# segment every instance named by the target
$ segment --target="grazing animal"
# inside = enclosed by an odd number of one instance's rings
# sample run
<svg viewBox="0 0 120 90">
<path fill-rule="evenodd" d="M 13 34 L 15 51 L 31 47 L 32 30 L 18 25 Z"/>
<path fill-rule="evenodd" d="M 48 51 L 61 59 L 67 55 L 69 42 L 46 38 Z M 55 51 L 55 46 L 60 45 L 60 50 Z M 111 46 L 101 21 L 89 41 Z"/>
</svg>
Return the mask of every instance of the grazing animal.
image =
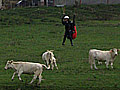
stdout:
<svg viewBox="0 0 120 90">
<path fill-rule="evenodd" d="M 35 81 L 38 76 L 39 78 L 38 86 L 41 82 L 42 78 L 41 73 L 42 75 L 43 68 L 44 66 L 47 70 L 48 69 L 46 65 L 37 63 L 27 62 L 14 62 L 12 59 L 11 61 L 7 61 L 5 68 L 5 70 L 10 69 L 10 68 L 15 70 L 15 73 L 14 71 L 12 78 L 12 82 L 14 79 L 14 77 L 17 73 L 18 75 L 18 77 L 20 81 L 22 81 L 21 77 L 20 77 L 22 73 L 25 74 L 34 74 L 34 76 L 32 80 L 29 84 L 30 84 L 34 83 L 32 82 Z"/>
<path fill-rule="evenodd" d="M 107 61 L 105 62 L 107 69 L 109 64 L 111 61 L 111 68 L 113 68 L 113 63 L 115 58 L 118 54 L 118 52 L 119 50 L 115 48 L 114 48 L 109 51 L 104 51 L 95 49 L 91 49 L 89 52 L 89 64 L 90 62 L 91 69 L 93 69 L 93 65 L 94 63 L 94 68 L 97 69 L 99 69 L 96 67 L 95 60 L 102 61 Z"/>
<path fill-rule="evenodd" d="M 54 50 L 47 50 L 44 54 L 43 52 L 42 59 L 44 60 L 50 70 L 50 63 L 52 67 L 52 71 L 53 69 L 55 64 L 56 69 L 58 69 L 56 62 L 56 60 L 53 53 Z"/>
</svg>

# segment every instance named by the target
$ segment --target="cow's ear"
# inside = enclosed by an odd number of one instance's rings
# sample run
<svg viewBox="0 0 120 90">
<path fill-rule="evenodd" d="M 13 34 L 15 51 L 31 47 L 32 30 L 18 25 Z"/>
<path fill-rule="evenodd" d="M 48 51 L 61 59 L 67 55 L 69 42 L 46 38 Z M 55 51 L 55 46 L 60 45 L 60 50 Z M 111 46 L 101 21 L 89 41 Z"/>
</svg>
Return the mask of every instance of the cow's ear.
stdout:
<svg viewBox="0 0 120 90">
<path fill-rule="evenodd" d="M 55 50 L 50 50 L 52 52 Z"/>
<path fill-rule="evenodd" d="M 110 51 L 113 52 L 114 52 L 112 48 Z"/>
<path fill-rule="evenodd" d="M 48 49 L 47 52 L 49 51 Z"/>
<path fill-rule="evenodd" d="M 13 62 L 13 60 L 10 61 Z"/>
<path fill-rule="evenodd" d="M 120 51 L 120 49 L 117 49 L 117 51 Z"/>
<path fill-rule="evenodd" d="M 11 62 L 9 61 L 8 59 L 7 63 Z"/>
<path fill-rule="evenodd" d="M 12 60 L 9 62 L 12 63 L 14 61 Z"/>
</svg>

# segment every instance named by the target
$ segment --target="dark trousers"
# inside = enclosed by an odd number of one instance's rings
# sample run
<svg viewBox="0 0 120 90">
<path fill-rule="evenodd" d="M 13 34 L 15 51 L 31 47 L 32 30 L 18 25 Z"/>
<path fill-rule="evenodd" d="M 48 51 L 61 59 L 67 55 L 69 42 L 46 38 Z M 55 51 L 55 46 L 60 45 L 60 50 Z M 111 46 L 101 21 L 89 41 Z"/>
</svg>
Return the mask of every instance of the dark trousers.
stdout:
<svg viewBox="0 0 120 90">
<path fill-rule="evenodd" d="M 73 47 L 72 38 L 72 32 L 73 34 L 72 30 L 68 30 L 70 31 L 65 31 L 65 34 L 63 39 L 63 43 L 61 44 L 64 44 L 66 40 L 66 38 L 70 39 L 71 44 Z"/>
</svg>

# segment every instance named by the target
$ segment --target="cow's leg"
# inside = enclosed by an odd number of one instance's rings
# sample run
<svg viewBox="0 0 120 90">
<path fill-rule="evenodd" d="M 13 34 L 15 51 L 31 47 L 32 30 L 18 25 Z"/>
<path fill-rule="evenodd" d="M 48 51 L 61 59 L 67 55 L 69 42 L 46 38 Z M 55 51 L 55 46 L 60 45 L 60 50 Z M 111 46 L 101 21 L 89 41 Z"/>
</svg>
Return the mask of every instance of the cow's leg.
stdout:
<svg viewBox="0 0 120 90">
<path fill-rule="evenodd" d="M 17 72 L 16 70 L 13 74 L 12 78 L 12 82 L 14 80 L 14 76 L 18 73 Z"/>
<path fill-rule="evenodd" d="M 91 69 L 93 69 L 93 63 L 91 59 L 89 59 Z"/>
<path fill-rule="evenodd" d="M 37 76 L 39 76 L 42 71 L 42 67 L 41 69 L 36 71 L 33 78 L 29 84 L 31 84 L 36 80 Z"/>
<path fill-rule="evenodd" d="M 93 65 L 92 67 L 93 64 L 91 62 L 91 69 L 93 69 Z"/>
<path fill-rule="evenodd" d="M 51 63 L 52 69 L 53 71 L 54 66 L 53 61 Z"/>
<path fill-rule="evenodd" d="M 93 62 L 95 70 L 96 69 L 98 69 L 96 66 L 95 61 L 95 59 Z"/>
<path fill-rule="evenodd" d="M 93 68 L 93 64 L 92 60 L 88 60 L 90 61 L 90 66 L 92 70 Z"/>
<path fill-rule="evenodd" d="M 37 76 L 38 75 L 34 75 L 34 76 L 30 83 L 28 84 L 31 84 L 36 80 Z"/>
<path fill-rule="evenodd" d="M 57 70 L 58 68 L 55 60 L 54 63 Z"/>
<path fill-rule="evenodd" d="M 107 63 L 105 60 L 105 65 Z"/>
<path fill-rule="evenodd" d="M 39 85 L 41 83 L 42 77 L 40 73 L 39 78 L 39 82 L 37 84 Z"/>
<path fill-rule="evenodd" d="M 22 76 L 20 75 L 24 72 L 20 70 L 18 73 L 18 77 L 20 81 L 23 81 L 20 76 Z"/>
<path fill-rule="evenodd" d="M 111 67 L 113 70 L 113 62 L 111 62 Z"/>
<path fill-rule="evenodd" d="M 106 63 L 106 68 L 108 68 L 109 62 L 109 60 L 107 60 Z"/>
<path fill-rule="evenodd" d="M 89 55 L 89 58 L 90 68 L 93 69 L 93 59 L 91 55 Z"/>
</svg>

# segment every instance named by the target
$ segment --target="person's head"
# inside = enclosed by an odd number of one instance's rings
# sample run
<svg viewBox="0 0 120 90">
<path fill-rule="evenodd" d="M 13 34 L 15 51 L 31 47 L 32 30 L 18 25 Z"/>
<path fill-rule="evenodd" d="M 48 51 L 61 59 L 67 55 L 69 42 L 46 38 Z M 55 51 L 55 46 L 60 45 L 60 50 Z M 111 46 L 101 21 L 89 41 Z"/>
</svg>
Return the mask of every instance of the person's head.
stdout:
<svg viewBox="0 0 120 90">
<path fill-rule="evenodd" d="M 69 21 L 69 16 L 64 16 L 64 21 Z"/>
</svg>

